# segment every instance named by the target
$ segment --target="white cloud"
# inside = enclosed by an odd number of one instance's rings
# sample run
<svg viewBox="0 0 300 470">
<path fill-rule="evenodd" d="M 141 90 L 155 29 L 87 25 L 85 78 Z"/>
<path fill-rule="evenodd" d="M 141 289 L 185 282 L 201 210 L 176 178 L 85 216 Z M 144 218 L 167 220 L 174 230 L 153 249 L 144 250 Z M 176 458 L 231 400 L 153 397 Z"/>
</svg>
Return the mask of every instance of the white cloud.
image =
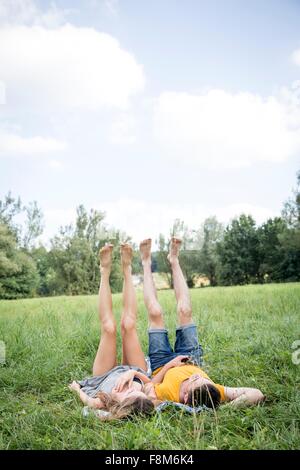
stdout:
<svg viewBox="0 0 300 470">
<path fill-rule="evenodd" d="M 111 15 L 115 16 L 118 14 L 119 6 L 119 1 L 117 0 L 104 0 L 105 5 L 107 9 Z"/>
<path fill-rule="evenodd" d="M 217 207 L 212 210 L 201 204 L 170 204 L 166 202 L 150 202 L 141 200 L 129 199 L 124 198 L 114 201 L 110 201 L 93 204 L 92 207 L 106 213 L 104 221 L 108 226 L 123 230 L 130 236 L 132 236 L 134 242 L 138 243 L 143 239 L 149 237 L 153 239 L 154 246 L 160 232 L 168 236 L 174 220 L 178 218 L 182 220 L 188 225 L 190 229 L 199 229 L 202 222 L 211 215 L 215 215 L 219 221 L 225 224 L 229 223 L 231 219 L 243 213 L 252 215 L 257 223 L 259 224 L 271 217 L 278 215 L 271 209 L 246 203 L 235 204 Z M 45 240 L 53 236 L 58 230 L 59 226 L 68 224 L 75 221 L 76 217 L 76 211 L 72 209 L 61 210 L 56 209 L 45 211 L 46 230 L 44 236 Z"/>
<path fill-rule="evenodd" d="M 247 203 L 237 203 L 233 204 L 223 207 L 219 207 L 215 212 L 216 217 L 217 215 L 218 220 L 226 224 L 243 213 L 247 215 L 252 215 L 256 222 L 260 224 L 267 220 L 268 218 L 272 218 L 281 214 L 279 214 L 268 208 Z"/>
<path fill-rule="evenodd" d="M 117 145 L 128 145 L 132 144 L 136 142 L 136 122 L 133 115 L 127 114 L 123 114 L 116 118 L 113 122 L 110 128 L 108 138 L 111 143 Z"/>
<path fill-rule="evenodd" d="M 52 138 L 46 138 L 39 136 L 29 138 L 25 138 L 13 133 L 6 131 L 0 129 L 0 156 L 37 156 L 47 154 L 54 152 L 65 150 L 67 144 L 61 141 Z"/>
<path fill-rule="evenodd" d="M 0 49 L 1 79 L 6 82 L 8 103 L 17 99 L 18 106 L 22 105 L 33 107 L 71 108 L 96 109 L 109 106 L 120 108 L 128 107 L 130 97 L 143 90 L 145 81 L 142 66 L 137 63 L 133 55 L 120 47 L 119 42 L 108 34 L 99 32 L 91 28 L 80 28 L 67 24 L 56 29 L 48 29 L 38 26 L 31 27 L 25 26 L 6 26 L 0 32 Z"/>
<path fill-rule="evenodd" d="M 296 49 L 298 50 L 293 51 L 292 56 L 291 55 L 292 60 L 296 65 L 300 66 L 300 49 Z"/>
<path fill-rule="evenodd" d="M 49 162 L 50 169 L 51 168 L 55 170 L 61 170 L 63 166 L 61 161 L 55 159 L 51 159 Z"/>
<path fill-rule="evenodd" d="M 172 159 L 180 159 L 198 164 L 203 167 L 222 168 L 245 167 L 258 162 L 283 162 L 300 151 L 300 109 L 298 97 L 300 86 L 299 82 L 295 82 L 291 88 L 283 88 L 278 95 L 265 98 L 259 95 L 243 92 L 234 94 L 218 89 L 213 89 L 197 94 L 166 92 L 162 93 L 156 101 L 154 111 L 154 135 L 162 149 L 162 153 Z"/>
<path fill-rule="evenodd" d="M 6 101 L 6 95 L 5 84 L 4 82 L 0 80 L 0 105 L 4 105 Z"/>
<path fill-rule="evenodd" d="M 229 223 L 231 219 L 243 213 L 252 215 L 258 224 L 276 215 L 271 209 L 246 203 L 235 204 L 217 207 L 209 210 L 207 206 L 200 204 L 172 204 L 165 202 L 149 202 L 141 200 L 127 199 L 123 198 L 113 202 L 105 202 L 92 206 L 102 211 L 105 211 L 107 215 L 105 221 L 110 225 L 123 230 L 128 234 L 132 236 L 135 242 L 150 237 L 154 240 L 158 238 L 159 232 L 167 236 L 175 219 L 181 219 L 192 229 L 198 229 L 203 221 L 211 215 L 215 215 L 219 221 L 225 224 Z"/>
<path fill-rule="evenodd" d="M 39 25 L 47 27 L 57 27 L 66 21 L 66 17 L 74 10 L 64 9 L 58 8 L 54 1 L 46 11 L 43 11 L 39 8 L 34 0 L 0 0 L 0 24 L 10 25 L 15 24 Z"/>
</svg>

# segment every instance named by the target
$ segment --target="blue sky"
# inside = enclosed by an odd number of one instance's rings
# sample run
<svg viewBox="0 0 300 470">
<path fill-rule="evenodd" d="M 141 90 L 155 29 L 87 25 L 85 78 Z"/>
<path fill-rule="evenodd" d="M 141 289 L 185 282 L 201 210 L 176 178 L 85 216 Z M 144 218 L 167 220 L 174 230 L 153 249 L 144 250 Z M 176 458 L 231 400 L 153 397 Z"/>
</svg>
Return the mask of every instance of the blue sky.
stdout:
<svg viewBox="0 0 300 470">
<path fill-rule="evenodd" d="M 25 202 L 37 199 L 45 215 L 45 239 L 53 235 L 61 224 L 69 223 L 74 216 L 76 206 L 81 203 L 107 212 L 107 223 L 126 230 L 135 240 L 167 232 L 174 218 L 180 218 L 193 228 L 198 228 L 205 217 L 215 214 L 223 223 L 243 211 L 253 215 L 258 222 L 278 214 L 295 184 L 300 152 L 300 3 L 294 0 L 228 1 L 165 1 L 104 0 L 66 1 L 0 0 L 0 94 L 4 95 L 0 107 L 0 198 L 10 190 Z"/>
</svg>

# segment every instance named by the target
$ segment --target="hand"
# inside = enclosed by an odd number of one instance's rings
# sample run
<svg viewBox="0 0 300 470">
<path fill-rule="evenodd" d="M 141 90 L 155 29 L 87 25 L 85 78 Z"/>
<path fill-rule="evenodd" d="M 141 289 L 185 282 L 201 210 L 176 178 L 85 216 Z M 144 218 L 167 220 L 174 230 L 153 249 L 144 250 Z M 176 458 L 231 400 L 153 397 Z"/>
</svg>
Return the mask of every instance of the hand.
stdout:
<svg viewBox="0 0 300 470">
<path fill-rule="evenodd" d="M 134 376 L 135 376 L 135 371 L 133 370 L 129 370 L 121 375 L 121 376 L 116 383 L 115 390 L 117 392 L 121 392 L 128 383 L 128 388 L 130 388 L 132 384 Z"/>
<path fill-rule="evenodd" d="M 68 385 L 70 386 L 68 386 L 70 390 L 74 391 L 79 392 L 81 387 L 80 386 L 76 381 L 74 381 L 70 384 Z"/>
<path fill-rule="evenodd" d="M 176 367 L 185 365 L 186 363 L 182 360 L 190 358 L 186 355 L 179 355 L 167 363 L 168 367 L 173 368 L 171 367 Z"/>
</svg>

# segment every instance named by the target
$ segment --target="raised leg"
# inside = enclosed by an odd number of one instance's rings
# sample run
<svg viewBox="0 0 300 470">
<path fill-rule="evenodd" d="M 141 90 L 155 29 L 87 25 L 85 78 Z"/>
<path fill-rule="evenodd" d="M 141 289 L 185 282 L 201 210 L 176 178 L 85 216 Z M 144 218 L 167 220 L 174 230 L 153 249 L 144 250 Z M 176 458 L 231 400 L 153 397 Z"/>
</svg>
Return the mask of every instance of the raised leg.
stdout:
<svg viewBox="0 0 300 470">
<path fill-rule="evenodd" d="M 140 245 L 140 251 L 143 268 L 144 276 L 144 299 L 146 307 L 148 312 L 148 316 L 151 329 L 160 329 L 165 328 L 162 309 L 159 303 L 157 298 L 157 294 L 152 274 L 151 267 L 151 239 L 147 239 L 142 241 Z"/>
<path fill-rule="evenodd" d="M 172 237 L 170 247 L 170 251 L 168 257 L 171 267 L 172 271 L 175 294 L 177 302 L 177 308 L 178 322 L 179 326 L 189 325 L 187 324 L 193 323 L 192 316 L 192 310 L 190 296 L 188 287 L 180 266 L 178 257 L 181 244 L 181 242 L 178 238 Z"/>
<path fill-rule="evenodd" d="M 132 270 L 131 266 L 132 256 L 132 247 L 128 244 L 121 244 L 121 261 L 124 278 L 123 289 L 123 309 L 121 321 L 122 347 L 123 354 L 122 363 L 126 365 L 137 366 L 145 370 L 148 368 L 145 361 L 145 357 L 140 344 L 136 328 L 137 314 L 137 303 L 136 294 L 132 279 Z"/>
<path fill-rule="evenodd" d="M 100 325 L 101 325 L 101 334 L 99 346 L 96 355 L 93 366 L 93 375 L 100 375 L 112 369 L 117 363 L 116 332 L 116 324 L 113 313 L 112 304 L 112 298 L 109 280 L 111 269 L 111 264 L 113 245 L 109 244 L 104 246 L 100 251 L 100 263 L 101 279 L 100 283 L 98 304 Z"/>
</svg>

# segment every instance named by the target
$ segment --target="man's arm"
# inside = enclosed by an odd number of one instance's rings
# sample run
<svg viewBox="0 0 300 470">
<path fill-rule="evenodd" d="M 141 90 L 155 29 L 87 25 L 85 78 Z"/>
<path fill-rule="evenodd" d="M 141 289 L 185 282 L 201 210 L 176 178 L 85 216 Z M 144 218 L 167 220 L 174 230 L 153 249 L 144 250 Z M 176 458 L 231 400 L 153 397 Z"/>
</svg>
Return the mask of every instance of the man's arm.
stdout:
<svg viewBox="0 0 300 470">
<path fill-rule="evenodd" d="M 259 389 L 242 387 L 225 387 L 225 397 L 226 401 L 229 401 L 231 406 L 237 407 L 242 406 L 248 406 L 257 404 L 263 401 L 265 397 Z"/>
<path fill-rule="evenodd" d="M 186 363 L 181 361 L 189 357 L 185 355 L 179 355 L 164 365 L 160 371 L 152 378 L 152 383 L 157 384 L 162 383 L 162 382 L 167 371 L 172 368 L 184 365 Z"/>
</svg>

